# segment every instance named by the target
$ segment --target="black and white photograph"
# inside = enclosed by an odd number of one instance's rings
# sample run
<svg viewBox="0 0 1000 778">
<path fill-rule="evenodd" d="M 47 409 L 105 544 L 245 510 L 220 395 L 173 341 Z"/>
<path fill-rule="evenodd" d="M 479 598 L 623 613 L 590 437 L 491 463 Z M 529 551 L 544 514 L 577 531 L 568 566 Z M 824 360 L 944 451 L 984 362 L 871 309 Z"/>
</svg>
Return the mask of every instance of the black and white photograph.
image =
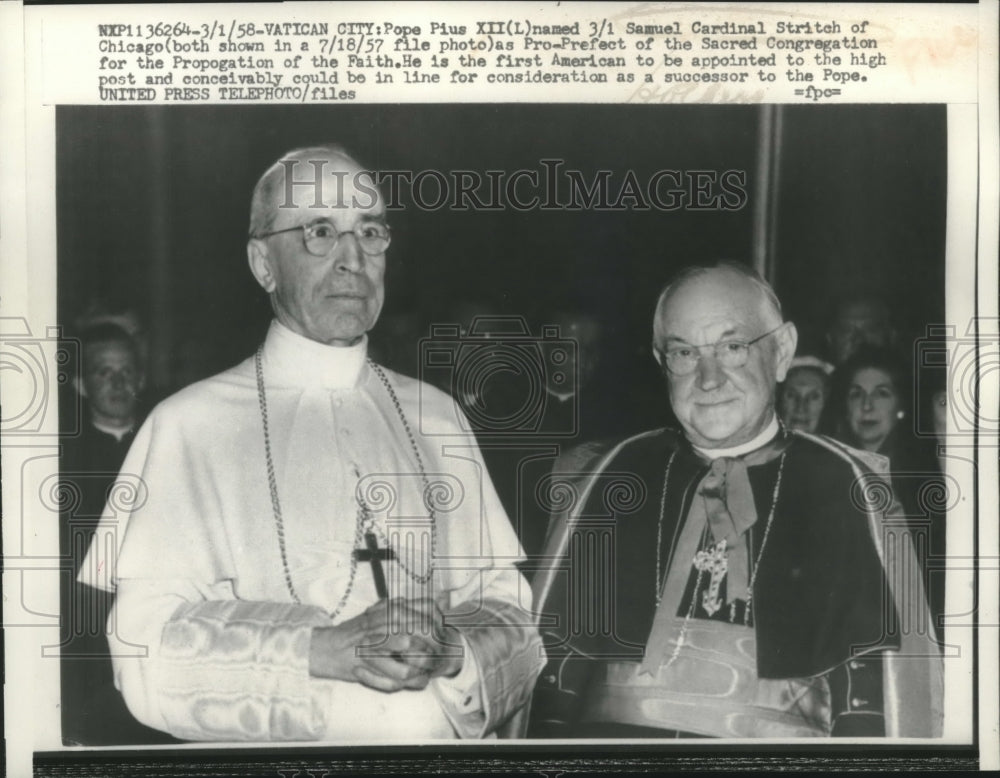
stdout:
<svg viewBox="0 0 1000 778">
<path fill-rule="evenodd" d="M 20 607 L 46 628 L 36 709 L 47 730 L 32 756 L 34 774 L 330 775 L 348 773 L 618 771 L 758 767 L 978 769 L 982 674 L 996 670 L 978 645 L 981 525 L 997 515 L 977 489 L 985 439 L 995 434 L 984 377 L 996 368 L 979 288 L 975 108 L 935 103 L 437 102 L 292 104 L 56 105 L 52 109 L 50 306 L 55 318 L 38 352 L 53 360 L 45 404 L 4 415 L 5 447 L 39 418 L 58 425 L 45 453 L 18 464 L 19 499 L 36 493 L 55 565 L 21 574 Z M 7 305 L 3 368 L 17 378 L 36 347 Z M 38 607 L 31 580 L 59 605 L 56 616 Z"/>
<path fill-rule="evenodd" d="M 107 523 L 123 536 L 115 574 L 94 551 L 79 591 L 85 614 L 110 605 L 100 585 L 116 577 L 117 682 L 137 721 L 130 721 L 108 669 L 87 656 L 63 658 L 63 723 L 67 744 L 163 743 L 165 734 L 184 741 L 389 740 L 492 735 L 520 712 L 527 737 L 664 737 L 935 736 L 941 733 L 944 570 L 944 489 L 933 431 L 935 366 L 911 366 L 912 345 L 943 319 L 947 119 L 942 106 L 778 107 L 441 106 L 58 110 L 59 315 L 78 332 L 83 381 L 66 389 L 85 401 L 63 454 L 67 478 L 79 474 L 79 514 L 66 516 L 72 550 L 104 507 L 108 483 L 87 473 L 124 470 L 119 488 L 141 504 Z M 879 460 L 851 449 L 899 460 L 891 492 L 902 519 L 892 536 L 912 535 L 922 602 L 896 605 L 864 509 L 887 511 L 878 483 L 854 485 Z M 381 633 L 387 603 L 441 631 L 451 615 L 473 618 L 455 637 L 457 678 L 474 656 L 482 694 L 498 669 L 496 697 L 463 710 L 471 684 L 449 699 L 453 663 L 410 643 Z M 732 459 L 765 443 L 758 466 L 711 476 L 746 491 L 748 518 L 722 506 L 694 509 L 713 449 Z M 883 689 L 914 690 L 881 651 L 900 648 L 896 608 L 911 608 L 928 657 L 912 661 L 926 696 L 918 703 L 886 700 Z M 333 624 L 331 650 L 377 643 L 373 656 L 343 670 L 317 651 L 321 624 Z M 751 525 L 729 539 L 746 559 L 734 563 L 709 524 L 722 519 Z M 643 648 L 665 627 L 658 669 L 641 678 Z M 533 620 L 550 643 L 544 671 Z M 758 666 L 740 645 L 755 635 Z M 700 522 L 682 552 L 685 522 Z M 129 645 L 148 646 L 147 657 L 127 657 Z M 713 656 L 684 657 L 686 643 Z M 529 578 L 542 607 L 532 613 Z"/>
</svg>

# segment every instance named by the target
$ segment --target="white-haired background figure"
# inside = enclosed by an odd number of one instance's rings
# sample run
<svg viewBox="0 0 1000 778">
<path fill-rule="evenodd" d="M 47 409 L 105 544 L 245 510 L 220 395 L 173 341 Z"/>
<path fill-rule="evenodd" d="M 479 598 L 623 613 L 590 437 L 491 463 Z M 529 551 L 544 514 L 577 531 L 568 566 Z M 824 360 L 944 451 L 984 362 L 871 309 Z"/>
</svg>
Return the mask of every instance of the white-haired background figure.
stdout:
<svg viewBox="0 0 1000 778">
<path fill-rule="evenodd" d="M 795 357 L 792 361 L 784 381 L 779 388 L 777 408 L 779 416 L 787 428 L 812 433 L 828 432 L 825 416 L 828 407 L 831 385 L 830 378 L 834 369 L 832 365 L 816 357 L 806 355 Z"/>
</svg>

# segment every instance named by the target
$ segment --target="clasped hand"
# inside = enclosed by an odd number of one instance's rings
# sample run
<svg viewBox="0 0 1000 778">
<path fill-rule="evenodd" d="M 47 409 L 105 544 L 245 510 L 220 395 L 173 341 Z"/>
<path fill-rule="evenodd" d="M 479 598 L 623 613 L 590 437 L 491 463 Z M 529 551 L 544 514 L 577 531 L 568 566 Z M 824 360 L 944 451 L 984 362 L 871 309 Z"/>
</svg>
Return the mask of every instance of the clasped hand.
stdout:
<svg viewBox="0 0 1000 778">
<path fill-rule="evenodd" d="M 462 667 L 463 655 L 459 633 L 454 627 L 446 626 L 441 606 L 430 598 L 416 599 L 395 598 L 378 602 L 359 615 L 338 625 L 313 628 L 310 649 L 310 675 L 354 682 L 385 692 L 425 688 L 432 677 L 456 675 Z"/>
</svg>

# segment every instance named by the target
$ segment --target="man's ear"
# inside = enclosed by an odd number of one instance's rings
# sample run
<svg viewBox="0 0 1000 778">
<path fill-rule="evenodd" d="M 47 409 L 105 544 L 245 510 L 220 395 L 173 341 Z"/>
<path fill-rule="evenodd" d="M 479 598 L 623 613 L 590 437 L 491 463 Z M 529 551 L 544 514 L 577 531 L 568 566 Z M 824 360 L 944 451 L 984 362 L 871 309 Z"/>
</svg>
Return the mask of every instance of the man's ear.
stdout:
<svg viewBox="0 0 1000 778">
<path fill-rule="evenodd" d="M 276 279 L 271 264 L 269 253 L 265 243 L 259 239 L 251 238 L 247 244 L 247 250 L 248 262 L 251 272 L 258 283 L 268 294 L 272 293 L 276 287 Z"/>
<path fill-rule="evenodd" d="M 82 381 L 78 376 L 74 376 L 72 380 L 73 387 L 80 396 L 87 399 L 87 394 L 84 383 Z"/>
<path fill-rule="evenodd" d="M 797 346 L 798 334 L 794 323 L 789 321 L 784 323 L 775 334 L 776 352 L 775 358 L 776 362 L 776 379 L 779 383 L 785 380 L 789 368 L 794 357 Z"/>
</svg>

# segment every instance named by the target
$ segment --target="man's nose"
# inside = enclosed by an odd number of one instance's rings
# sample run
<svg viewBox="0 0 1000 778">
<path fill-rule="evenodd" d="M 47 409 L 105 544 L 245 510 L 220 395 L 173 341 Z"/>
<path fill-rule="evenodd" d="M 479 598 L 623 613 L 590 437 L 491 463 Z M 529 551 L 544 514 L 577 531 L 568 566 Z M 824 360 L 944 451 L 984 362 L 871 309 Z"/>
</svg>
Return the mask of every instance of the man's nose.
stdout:
<svg viewBox="0 0 1000 778">
<path fill-rule="evenodd" d="M 722 385 L 725 381 L 725 375 L 719 362 L 715 354 L 710 352 L 702 352 L 699 358 L 697 369 L 699 387 L 705 390 L 710 390 Z"/>
<path fill-rule="evenodd" d="M 345 232 L 340 235 L 337 244 L 334 249 L 335 266 L 338 270 L 342 269 L 352 272 L 360 272 L 364 263 L 364 256 L 357 237 L 353 232 Z"/>
<path fill-rule="evenodd" d="M 866 393 L 862 398 L 862 408 L 865 410 L 870 410 L 873 406 L 873 400 L 872 396 Z"/>
</svg>

